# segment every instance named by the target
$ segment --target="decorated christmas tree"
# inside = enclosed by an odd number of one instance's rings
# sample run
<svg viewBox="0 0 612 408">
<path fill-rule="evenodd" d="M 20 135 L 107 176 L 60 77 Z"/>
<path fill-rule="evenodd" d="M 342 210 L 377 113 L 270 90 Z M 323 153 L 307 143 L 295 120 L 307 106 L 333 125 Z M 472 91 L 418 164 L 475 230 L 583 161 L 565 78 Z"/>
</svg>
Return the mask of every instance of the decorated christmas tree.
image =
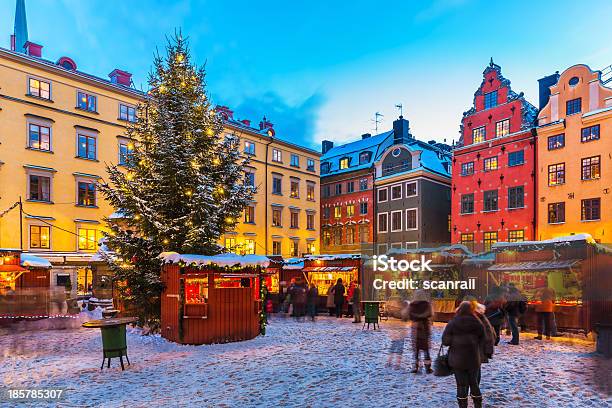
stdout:
<svg viewBox="0 0 612 408">
<path fill-rule="evenodd" d="M 106 234 L 106 245 L 114 256 L 106 256 L 125 301 L 139 313 L 143 323 L 154 324 L 159 315 L 160 276 L 161 266 L 158 256 L 163 251 L 212 255 L 222 250 L 217 243 L 222 234 L 234 228 L 241 213 L 255 191 L 244 182 L 244 166 L 248 160 L 240 155 L 239 140 L 236 136 L 223 134 L 222 120 L 215 114 L 205 90 L 205 71 L 191 62 L 186 40 L 179 34 L 169 41 L 165 57 L 157 55 L 149 79 L 150 90 L 144 103 L 139 106 L 136 122 L 128 127 L 127 134 L 130 140 L 125 166 L 107 165 L 108 177 L 99 187 L 104 196 L 123 216 L 121 221 L 107 220 L 110 231 Z"/>
</svg>

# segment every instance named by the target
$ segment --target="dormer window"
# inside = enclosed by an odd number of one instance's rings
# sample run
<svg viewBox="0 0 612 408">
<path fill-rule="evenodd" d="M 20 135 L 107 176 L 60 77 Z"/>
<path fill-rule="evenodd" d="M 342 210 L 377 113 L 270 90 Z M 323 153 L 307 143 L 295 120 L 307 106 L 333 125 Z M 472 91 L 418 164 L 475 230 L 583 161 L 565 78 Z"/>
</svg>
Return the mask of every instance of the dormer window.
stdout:
<svg viewBox="0 0 612 408">
<path fill-rule="evenodd" d="M 371 152 L 361 152 L 359 156 L 359 163 L 360 165 L 365 164 L 369 162 L 371 158 Z"/>
<path fill-rule="evenodd" d="M 497 91 L 491 91 L 493 92 L 485 93 L 484 98 L 484 109 L 488 109 L 497 106 L 497 95 L 498 97 Z"/>
<path fill-rule="evenodd" d="M 341 170 L 346 169 L 348 169 L 350 164 L 350 159 L 347 157 L 340 159 L 339 166 L 339 167 Z"/>
<path fill-rule="evenodd" d="M 322 163 L 321 164 L 321 173 L 325 174 L 329 173 L 330 167 L 330 163 L 326 162 Z"/>
</svg>

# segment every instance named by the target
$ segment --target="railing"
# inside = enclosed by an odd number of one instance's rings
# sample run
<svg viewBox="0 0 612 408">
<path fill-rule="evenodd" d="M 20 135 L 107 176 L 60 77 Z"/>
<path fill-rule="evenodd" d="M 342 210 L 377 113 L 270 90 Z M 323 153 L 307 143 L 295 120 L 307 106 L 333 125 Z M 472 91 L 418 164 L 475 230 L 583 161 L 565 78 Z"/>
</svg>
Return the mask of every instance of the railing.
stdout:
<svg viewBox="0 0 612 408">
<path fill-rule="evenodd" d="M 407 171 L 412 169 L 411 163 L 403 163 L 397 165 L 384 167 L 382 171 L 382 176 L 385 176 L 402 172 Z"/>
</svg>

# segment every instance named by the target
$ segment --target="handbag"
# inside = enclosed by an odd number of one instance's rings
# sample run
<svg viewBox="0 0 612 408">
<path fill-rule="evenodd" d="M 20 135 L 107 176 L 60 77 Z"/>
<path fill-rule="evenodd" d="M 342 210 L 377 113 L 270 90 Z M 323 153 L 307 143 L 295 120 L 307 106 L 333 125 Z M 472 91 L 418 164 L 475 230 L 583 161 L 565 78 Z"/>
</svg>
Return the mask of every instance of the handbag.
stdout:
<svg viewBox="0 0 612 408">
<path fill-rule="evenodd" d="M 449 376 L 454 373 L 448 362 L 448 352 L 442 353 L 443 349 L 443 345 L 441 344 L 438 354 L 434 362 L 434 375 L 441 377 Z"/>
</svg>

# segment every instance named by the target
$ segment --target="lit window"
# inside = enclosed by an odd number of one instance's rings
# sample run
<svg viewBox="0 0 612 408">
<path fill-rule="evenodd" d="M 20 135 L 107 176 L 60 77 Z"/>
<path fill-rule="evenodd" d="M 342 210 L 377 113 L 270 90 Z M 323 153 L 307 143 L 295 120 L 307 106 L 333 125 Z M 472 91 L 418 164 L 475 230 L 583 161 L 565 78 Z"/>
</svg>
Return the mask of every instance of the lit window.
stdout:
<svg viewBox="0 0 612 408">
<path fill-rule="evenodd" d="M 307 213 L 307 229 L 310 230 L 314 230 L 315 228 L 315 215 L 312 213 Z"/>
<path fill-rule="evenodd" d="M 484 251 L 487 252 L 491 251 L 493 245 L 498 242 L 498 233 L 496 232 L 485 232 L 484 235 Z"/>
<path fill-rule="evenodd" d="M 307 254 L 314 254 L 315 252 L 315 243 L 313 242 L 307 242 Z"/>
<path fill-rule="evenodd" d="M 586 221 L 600 220 L 601 205 L 600 198 L 593 198 L 591 199 L 585 199 L 581 200 L 581 220 Z"/>
<path fill-rule="evenodd" d="M 233 238 L 226 238 L 225 241 L 225 248 L 228 250 L 232 251 L 236 246 L 236 239 L 232 237 Z"/>
<path fill-rule="evenodd" d="M 479 143 L 484 141 L 486 137 L 486 129 L 485 126 L 473 129 L 472 134 L 473 143 Z"/>
<path fill-rule="evenodd" d="M 548 185 L 553 186 L 560 185 L 565 183 L 565 163 L 560 163 L 558 164 L 548 165 Z"/>
<path fill-rule="evenodd" d="M 51 98 L 50 90 L 51 86 L 49 82 L 33 78 L 29 78 L 29 91 L 28 95 L 43 99 L 50 100 Z"/>
<path fill-rule="evenodd" d="M 315 201 L 315 183 L 309 182 L 307 182 L 307 194 L 306 199 L 309 201 Z"/>
<path fill-rule="evenodd" d="M 273 244 L 272 249 L 273 255 L 281 255 L 281 242 L 279 241 L 273 241 Z"/>
<path fill-rule="evenodd" d="M 508 135 L 510 132 L 510 121 L 509 119 L 505 119 L 496 123 L 496 137 L 502 137 Z"/>
<path fill-rule="evenodd" d="M 508 232 L 508 241 L 511 242 L 520 242 L 524 241 L 524 231 L 522 230 L 512 230 Z"/>
<path fill-rule="evenodd" d="M 334 218 L 341 218 L 342 215 L 341 206 L 335 206 L 334 209 Z"/>
<path fill-rule="evenodd" d="M 484 165 L 484 171 L 486 172 L 496 170 L 498 169 L 498 161 L 497 156 L 493 156 L 495 157 L 485 158 L 483 163 Z"/>
<path fill-rule="evenodd" d="M 95 182 L 78 182 L 78 197 L 77 204 L 81 206 L 96 206 L 95 187 Z"/>
<path fill-rule="evenodd" d="M 255 254 L 255 240 L 251 239 L 245 239 L 244 250 L 244 254 L 248 255 L 249 254 Z"/>
<path fill-rule="evenodd" d="M 296 257 L 300 256 L 299 255 L 299 241 L 297 240 L 291 240 L 290 243 L 290 252 L 291 256 Z"/>
<path fill-rule="evenodd" d="M 77 91 L 77 108 L 88 111 L 93 112 L 97 112 L 97 96 L 93 95 L 80 91 Z"/>
<path fill-rule="evenodd" d="M 35 249 L 50 249 L 50 226 L 45 226 L 31 225 L 30 228 L 30 248 Z"/>
<path fill-rule="evenodd" d="M 43 126 L 35 124 L 29 124 L 28 141 L 28 148 L 46 151 L 50 151 L 50 145 L 51 147 L 50 138 L 50 128 L 46 126 Z"/>
<path fill-rule="evenodd" d="M 247 141 L 244 142 L 244 153 L 251 155 L 255 155 L 255 143 L 247 140 Z"/>
<path fill-rule="evenodd" d="M 245 207 L 244 214 L 244 223 L 251 224 L 252 224 L 256 221 L 254 219 L 255 215 L 255 207 L 251 205 Z"/>
<path fill-rule="evenodd" d="M 592 157 L 584 158 L 581 160 L 582 176 L 582 180 L 591 180 L 600 178 L 600 156 L 596 156 Z"/>
<path fill-rule="evenodd" d="M 292 178 L 290 182 L 290 197 L 295 198 L 299 198 L 299 179 L 296 179 Z"/>
<path fill-rule="evenodd" d="M 346 206 L 346 209 L 347 217 L 353 217 L 355 214 L 355 208 L 354 204 L 350 204 Z"/>
<path fill-rule="evenodd" d="M 273 208 L 272 213 L 272 225 L 276 227 L 280 227 L 282 226 L 282 222 L 281 209 L 279 208 Z"/>
<path fill-rule="evenodd" d="M 78 134 L 78 148 L 77 155 L 79 158 L 83 158 L 92 160 L 96 160 L 96 137 L 90 135 Z"/>
<path fill-rule="evenodd" d="M 78 250 L 84 250 L 91 251 L 97 249 L 97 239 L 96 237 L 97 233 L 96 229 L 82 228 L 78 228 Z"/>
<path fill-rule="evenodd" d="M 136 108 L 133 106 L 123 104 L 119 104 L 119 119 L 131 122 L 135 122 L 136 120 Z"/>
<path fill-rule="evenodd" d="M 466 162 L 468 163 L 463 163 L 461 166 L 461 174 L 462 176 L 466 176 L 474 174 L 474 162 Z"/>
<path fill-rule="evenodd" d="M 465 245 L 469 250 L 474 251 L 474 234 L 472 233 L 461 233 L 461 244 Z"/>
<path fill-rule="evenodd" d="M 347 169 L 349 166 L 349 162 L 350 162 L 349 158 L 342 158 L 339 163 L 339 167 L 342 171 L 342 169 Z"/>
<path fill-rule="evenodd" d="M 488 109 L 497 106 L 497 95 L 498 97 L 497 91 L 491 91 L 493 92 L 485 93 L 484 98 L 484 109 Z"/>
<path fill-rule="evenodd" d="M 299 212 L 295 211 L 291 211 L 290 216 L 290 228 L 299 228 Z"/>
</svg>

